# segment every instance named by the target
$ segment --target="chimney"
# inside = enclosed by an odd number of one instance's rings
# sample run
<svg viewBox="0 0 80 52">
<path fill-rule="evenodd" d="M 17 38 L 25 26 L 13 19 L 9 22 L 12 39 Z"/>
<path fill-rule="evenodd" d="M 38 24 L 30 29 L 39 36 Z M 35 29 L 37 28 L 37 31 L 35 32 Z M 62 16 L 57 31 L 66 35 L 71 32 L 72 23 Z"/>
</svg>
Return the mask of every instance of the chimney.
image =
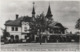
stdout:
<svg viewBox="0 0 80 52">
<path fill-rule="evenodd" d="M 16 15 L 16 19 L 18 19 L 19 15 L 17 13 Z"/>
</svg>

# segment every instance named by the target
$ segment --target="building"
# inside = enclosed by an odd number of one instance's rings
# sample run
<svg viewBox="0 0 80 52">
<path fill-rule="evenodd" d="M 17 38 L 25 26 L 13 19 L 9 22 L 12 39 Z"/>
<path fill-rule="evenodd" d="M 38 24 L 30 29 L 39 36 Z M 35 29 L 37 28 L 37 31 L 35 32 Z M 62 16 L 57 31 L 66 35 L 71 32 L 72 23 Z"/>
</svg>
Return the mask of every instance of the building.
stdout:
<svg viewBox="0 0 80 52">
<path fill-rule="evenodd" d="M 32 40 L 35 40 L 37 38 L 37 34 L 36 36 L 31 35 L 30 30 L 30 23 L 34 21 L 35 19 L 35 13 L 36 15 L 35 10 L 34 4 L 33 2 L 32 16 L 33 17 L 25 16 L 19 17 L 18 13 L 17 15 L 16 13 L 16 19 L 14 20 L 9 20 L 5 22 L 5 27 L 6 31 L 10 33 L 11 41 L 15 40 L 19 40 L 30 41 L 32 37 Z M 51 21 L 52 21 L 52 23 L 48 25 L 48 30 L 50 31 L 49 34 L 52 35 L 57 35 L 55 34 L 60 35 L 58 34 L 62 35 L 60 34 L 65 34 L 65 32 L 67 28 L 64 27 L 61 23 L 57 22 L 56 22 L 53 20 L 52 19 L 53 14 L 52 16 L 50 5 L 49 5 L 47 13 L 45 17 L 46 17 L 46 20 Z"/>
<path fill-rule="evenodd" d="M 57 34 L 65 34 L 66 33 L 66 29 L 68 29 L 61 24 L 62 23 L 57 22 L 52 19 L 53 15 L 52 15 L 50 6 L 49 4 L 48 11 L 46 16 L 50 22 L 51 20 L 52 22 L 52 23 L 48 25 L 50 26 L 48 26 L 50 31 L 52 31 L 52 33 Z"/>
</svg>

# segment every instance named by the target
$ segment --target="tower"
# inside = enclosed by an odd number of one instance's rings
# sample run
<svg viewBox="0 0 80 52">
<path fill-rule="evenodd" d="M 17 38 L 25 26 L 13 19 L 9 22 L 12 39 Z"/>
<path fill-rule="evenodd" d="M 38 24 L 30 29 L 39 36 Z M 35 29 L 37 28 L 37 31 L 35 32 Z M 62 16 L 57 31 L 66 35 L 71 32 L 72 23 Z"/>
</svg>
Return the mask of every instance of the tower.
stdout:
<svg viewBox="0 0 80 52">
<path fill-rule="evenodd" d="M 52 15 L 53 16 L 51 12 L 50 3 L 48 9 L 46 16 L 48 19 L 52 19 Z"/>
<path fill-rule="evenodd" d="M 35 17 L 35 10 L 34 5 L 35 3 L 33 1 L 33 5 L 32 14 L 33 20 Z"/>
</svg>

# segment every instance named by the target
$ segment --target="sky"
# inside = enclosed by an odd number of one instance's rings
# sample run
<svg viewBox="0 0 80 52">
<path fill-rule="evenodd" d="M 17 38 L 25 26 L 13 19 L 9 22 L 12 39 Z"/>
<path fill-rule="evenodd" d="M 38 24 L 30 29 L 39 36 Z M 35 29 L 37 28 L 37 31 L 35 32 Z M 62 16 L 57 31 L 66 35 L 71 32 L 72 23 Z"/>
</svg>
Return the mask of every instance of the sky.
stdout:
<svg viewBox="0 0 80 52">
<path fill-rule="evenodd" d="M 67 30 L 68 32 L 72 31 L 73 33 L 77 31 L 75 28 L 76 22 L 80 17 L 79 13 L 80 15 L 80 1 L 50 1 L 42 0 L 44 1 L 39 1 L 30 0 L 32 1 L 26 0 L 0 0 L 0 28 L 1 28 L 5 29 L 4 23 L 6 22 L 4 21 L 11 20 L 15 20 L 15 15 L 18 14 L 19 14 L 19 18 L 21 16 L 28 16 L 26 15 L 31 16 L 33 15 L 31 14 L 33 5 L 33 3 L 32 5 L 33 1 L 35 2 L 35 9 L 36 15 L 38 15 L 42 13 L 43 11 L 45 15 L 46 15 L 48 8 L 50 2 L 51 12 L 52 12 L 54 21 L 58 21 L 58 22 L 62 23 L 62 25 L 68 28 Z M 0 29 L 0 35 L 2 35 L 2 30 Z"/>
</svg>

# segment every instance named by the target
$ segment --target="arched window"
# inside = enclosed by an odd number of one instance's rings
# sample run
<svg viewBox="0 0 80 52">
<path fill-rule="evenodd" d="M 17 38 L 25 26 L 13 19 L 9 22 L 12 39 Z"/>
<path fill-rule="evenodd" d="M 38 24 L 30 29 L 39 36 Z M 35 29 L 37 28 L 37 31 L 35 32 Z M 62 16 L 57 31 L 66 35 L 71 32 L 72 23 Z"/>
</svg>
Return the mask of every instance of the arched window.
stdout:
<svg viewBox="0 0 80 52">
<path fill-rule="evenodd" d="M 14 39 L 14 36 L 13 35 L 9 36 L 12 38 L 10 39 Z"/>
<path fill-rule="evenodd" d="M 17 35 L 16 34 L 15 39 L 19 39 L 19 36 Z"/>
</svg>

